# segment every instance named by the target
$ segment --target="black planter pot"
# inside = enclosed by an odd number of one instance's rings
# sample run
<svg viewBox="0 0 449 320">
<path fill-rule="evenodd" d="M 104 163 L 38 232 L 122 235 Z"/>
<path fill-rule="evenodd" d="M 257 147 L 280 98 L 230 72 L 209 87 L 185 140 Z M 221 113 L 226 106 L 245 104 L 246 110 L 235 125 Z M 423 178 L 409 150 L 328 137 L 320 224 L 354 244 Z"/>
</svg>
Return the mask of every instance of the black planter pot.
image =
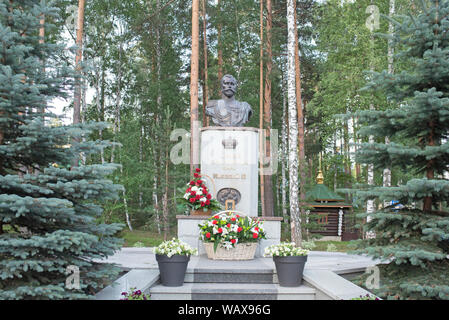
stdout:
<svg viewBox="0 0 449 320">
<path fill-rule="evenodd" d="M 278 278 L 280 286 L 285 287 L 296 287 L 301 285 L 302 281 L 304 267 L 307 260 L 307 256 L 292 256 L 282 257 L 274 256 L 273 258 L 276 268 Z"/>
<path fill-rule="evenodd" d="M 165 255 L 160 255 L 156 254 L 156 259 L 158 263 L 160 274 L 161 284 L 165 286 L 174 287 L 182 286 L 184 282 L 184 279 L 188 263 L 190 259 L 190 256 L 184 255 L 174 255 L 170 258 Z"/>
</svg>

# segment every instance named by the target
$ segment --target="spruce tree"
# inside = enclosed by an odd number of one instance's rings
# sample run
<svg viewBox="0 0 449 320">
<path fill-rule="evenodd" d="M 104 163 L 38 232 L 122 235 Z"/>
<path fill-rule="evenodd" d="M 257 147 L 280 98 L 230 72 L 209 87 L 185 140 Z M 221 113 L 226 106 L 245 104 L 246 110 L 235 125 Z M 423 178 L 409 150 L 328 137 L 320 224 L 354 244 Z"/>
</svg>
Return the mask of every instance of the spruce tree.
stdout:
<svg viewBox="0 0 449 320">
<path fill-rule="evenodd" d="M 6 1 L 0 3 L 0 237 L 0 299 L 82 299 L 92 297 L 93 293 L 120 271 L 116 265 L 98 263 L 99 260 L 112 254 L 121 247 L 121 240 L 114 236 L 123 226 L 119 224 L 106 225 L 96 222 L 102 211 L 101 202 L 118 198 L 117 193 L 123 187 L 113 184 L 107 177 L 117 168 L 113 164 L 97 165 L 88 165 L 70 168 L 71 160 L 82 151 L 88 157 L 110 144 L 100 141 L 73 142 L 88 136 L 91 131 L 105 126 L 100 124 L 69 126 L 50 126 L 51 120 L 57 116 L 49 111 L 55 98 L 65 98 L 72 87 L 73 72 L 62 59 L 64 47 L 50 41 L 39 41 L 40 19 L 45 16 L 45 32 L 50 35 L 58 32 L 56 25 L 60 16 L 58 10 L 41 1 L 20 0 Z M 79 268 L 79 290 L 75 281 L 66 286 L 67 277 L 75 274 Z"/>
<path fill-rule="evenodd" d="M 359 146 L 356 159 L 362 163 L 373 164 L 376 169 L 392 168 L 416 174 L 416 178 L 394 187 L 374 187 L 356 192 L 364 199 L 378 199 L 380 203 L 396 199 L 404 207 L 400 210 L 391 206 L 371 214 L 372 219 L 364 226 L 365 230 L 375 232 L 376 238 L 360 241 L 356 251 L 383 260 L 385 264 L 380 264 L 380 288 L 374 292 L 387 299 L 449 299 L 449 212 L 440 210 L 440 206 L 447 207 L 449 199 L 449 181 L 444 178 L 449 162 L 449 144 L 448 140 L 449 114 L 449 1 L 445 0 L 420 1 L 423 12 L 415 16 L 398 16 L 391 20 L 396 25 L 392 38 L 398 53 L 395 58 L 406 67 L 404 71 L 393 75 L 385 71 L 372 74 L 366 89 L 372 92 L 384 92 L 391 103 L 399 105 L 397 109 L 382 111 L 363 111 L 356 114 L 361 122 L 366 124 L 360 132 L 365 137 L 372 135 L 382 142 L 385 136 L 391 137 L 391 143 L 366 143 Z"/>
</svg>

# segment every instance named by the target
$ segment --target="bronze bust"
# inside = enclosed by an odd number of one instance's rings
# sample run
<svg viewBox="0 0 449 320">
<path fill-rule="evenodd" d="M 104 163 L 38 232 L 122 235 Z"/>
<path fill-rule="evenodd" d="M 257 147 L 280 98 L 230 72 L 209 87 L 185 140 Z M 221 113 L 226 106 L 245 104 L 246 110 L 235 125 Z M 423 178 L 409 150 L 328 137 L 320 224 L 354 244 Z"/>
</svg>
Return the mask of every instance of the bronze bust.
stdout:
<svg viewBox="0 0 449 320">
<path fill-rule="evenodd" d="M 218 100 L 210 100 L 207 105 L 206 110 L 206 115 L 210 116 L 215 125 L 226 127 L 240 127 L 249 121 L 253 111 L 249 104 L 246 102 L 242 102 L 235 100 L 235 95 L 237 87 L 237 80 L 231 75 L 227 74 L 221 79 L 222 95 L 222 99 Z"/>
</svg>

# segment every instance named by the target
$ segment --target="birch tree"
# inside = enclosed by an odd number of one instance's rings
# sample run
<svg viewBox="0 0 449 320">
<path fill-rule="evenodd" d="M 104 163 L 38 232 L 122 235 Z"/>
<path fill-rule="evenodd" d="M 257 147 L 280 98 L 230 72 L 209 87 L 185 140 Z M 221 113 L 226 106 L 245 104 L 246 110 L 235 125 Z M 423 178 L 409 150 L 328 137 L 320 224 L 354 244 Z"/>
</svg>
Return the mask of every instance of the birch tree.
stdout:
<svg viewBox="0 0 449 320">
<path fill-rule="evenodd" d="M 300 246 L 302 241 L 301 222 L 298 194 L 299 193 L 298 174 L 298 129 L 297 116 L 296 93 L 296 82 L 295 53 L 295 1 L 291 0 L 287 0 L 287 5 L 288 49 L 288 77 L 287 81 L 288 91 L 288 118 L 289 131 L 288 135 L 289 145 L 288 157 L 289 167 L 289 194 L 290 204 L 291 226 L 291 237 L 293 242 L 295 242 L 297 246 Z"/>
</svg>

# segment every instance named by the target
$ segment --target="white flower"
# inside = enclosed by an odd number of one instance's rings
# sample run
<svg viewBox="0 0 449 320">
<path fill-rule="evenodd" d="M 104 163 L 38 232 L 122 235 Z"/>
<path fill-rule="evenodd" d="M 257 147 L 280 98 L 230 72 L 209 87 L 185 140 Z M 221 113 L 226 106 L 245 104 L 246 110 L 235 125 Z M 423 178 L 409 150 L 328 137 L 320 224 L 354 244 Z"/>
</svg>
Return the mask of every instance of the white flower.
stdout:
<svg viewBox="0 0 449 320">
<path fill-rule="evenodd" d="M 200 199 L 201 202 L 206 202 L 207 200 L 207 198 L 205 197 L 203 197 L 201 198 Z"/>
<path fill-rule="evenodd" d="M 223 247 L 228 250 L 232 248 L 233 248 L 232 243 L 229 241 L 225 241 L 222 243 L 222 247 Z"/>
<path fill-rule="evenodd" d="M 190 193 L 187 193 L 184 195 L 184 199 L 188 200 L 189 199 Z"/>
<path fill-rule="evenodd" d="M 190 189 L 193 191 L 197 191 L 200 189 L 196 186 L 194 186 Z"/>
</svg>

